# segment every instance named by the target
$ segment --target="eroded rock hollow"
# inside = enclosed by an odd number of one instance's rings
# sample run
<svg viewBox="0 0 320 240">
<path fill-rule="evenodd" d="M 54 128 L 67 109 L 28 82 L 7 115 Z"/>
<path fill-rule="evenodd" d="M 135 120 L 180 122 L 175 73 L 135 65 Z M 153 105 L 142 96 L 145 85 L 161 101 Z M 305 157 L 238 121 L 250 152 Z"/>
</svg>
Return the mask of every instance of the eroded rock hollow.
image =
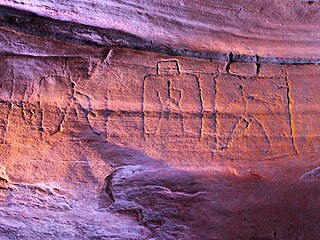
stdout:
<svg viewBox="0 0 320 240">
<path fill-rule="evenodd" d="M 315 1 L 245 1 L 238 3 L 231 1 L 198 1 L 146 2 L 141 0 L 128 3 L 117 1 L 70 1 L 63 3 L 52 1 L 21 1 L 1 0 L 0 12 L 0 239 L 317 239 L 319 230 L 319 202 L 320 98 L 318 32 L 319 4 Z M 291 21 L 283 16 L 292 16 Z"/>
</svg>

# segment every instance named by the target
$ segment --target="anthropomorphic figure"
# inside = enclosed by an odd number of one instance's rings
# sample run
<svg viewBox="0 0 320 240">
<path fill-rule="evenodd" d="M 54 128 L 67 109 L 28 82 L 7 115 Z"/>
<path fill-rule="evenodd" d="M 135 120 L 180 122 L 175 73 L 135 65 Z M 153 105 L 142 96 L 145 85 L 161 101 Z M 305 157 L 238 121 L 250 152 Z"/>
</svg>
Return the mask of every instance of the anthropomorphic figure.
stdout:
<svg viewBox="0 0 320 240">
<path fill-rule="evenodd" d="M 193 136 L 200 137 L 201 133 L 201 125 L 202 103 L 198 76 L 181 72 L 177 60 L 170 60 L 168 61 L 162 61 L 157 63 L 157 75 L 147 75 L 144 80 L 143 110 L 144 114 L 144 135 L 174 135 L 176 136 L 186 134 Z"/>
<path fill-rule="evenodd" d="M 241 156 L 245 155 L 249 156 L 278 157 L 293 152 L 294 150 L 290 128 L 290 118 L 287 95 L 288 87 L 284 78 L 268 79 L 255 77 L 247 78 L 236 76 L 220 76 L 217 80 L 217 94 L 216 98 L 217 118 L 217 152 L 226 152 L 235 156 Z"/>
</svg>

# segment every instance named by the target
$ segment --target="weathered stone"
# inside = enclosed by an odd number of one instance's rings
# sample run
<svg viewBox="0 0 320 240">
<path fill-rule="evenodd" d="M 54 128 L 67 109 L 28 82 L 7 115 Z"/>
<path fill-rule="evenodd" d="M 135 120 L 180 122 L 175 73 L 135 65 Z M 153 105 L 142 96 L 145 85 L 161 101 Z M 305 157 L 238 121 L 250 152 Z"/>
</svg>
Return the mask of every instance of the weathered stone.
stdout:
<svg viewBox="0 0 320 240">
<path fill-rule="evenodd" d="M 311 3 L 270 1 L 218 2 L 177 1 L 170 3 L 156 1 L 151 4 L 140 0 L 135 2 L 105 1 L 57 3 L 53 1 L 18 1 L 5 0 L 0 10 L 0 211 L 0 239 L 240 239 L 317 239 L 319 230 L 318 198 L 320 189 L 317 182 L 309 180 L 318 178 L 318 169 L 306 172 L 319 164 L 320 97 L 318 76 L 320 72 L 318 40 L 314 31 L 317 14 L 311 14 L 319 5 Z M 290 14 L 292 21 L 286 19 Z"/>
<path fill-rule="evenodd" d="M 320 176 L 320 167 L 318 167 L 302 175 L 300 179 L 303 181 L 318 180 Z"/>
<path fill-rule="evenodd" d="M 236 75 L 247 77 L 254 77 L 257 73 L 257 65 L 254 63 L 233 62 L 232 62 L 229 67 L 229 73 Z"/>
</svg>

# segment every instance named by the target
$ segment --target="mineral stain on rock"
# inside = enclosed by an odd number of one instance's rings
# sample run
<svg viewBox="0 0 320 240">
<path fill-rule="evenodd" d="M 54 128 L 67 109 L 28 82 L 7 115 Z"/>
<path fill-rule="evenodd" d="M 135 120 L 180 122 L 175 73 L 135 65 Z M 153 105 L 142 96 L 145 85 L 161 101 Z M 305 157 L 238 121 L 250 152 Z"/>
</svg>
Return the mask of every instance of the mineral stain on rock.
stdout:
<svg viewBox="0 0 320 240">
<path fill-rule="evenodd" d="M 71 1 L 65 4 L 45 0 L 40 3 L 5 0 L 0 9 L 0 239 L 260 239 L 317 239 L 319 230 L 319 166 L 320 138 L 319 50 L 316 1 L 286 1 L 274 0 L 236 3 L 232 1 L 155 1 L 151 4 L 143 0 L 127 3 L 119 1 Z"/>
</svg>

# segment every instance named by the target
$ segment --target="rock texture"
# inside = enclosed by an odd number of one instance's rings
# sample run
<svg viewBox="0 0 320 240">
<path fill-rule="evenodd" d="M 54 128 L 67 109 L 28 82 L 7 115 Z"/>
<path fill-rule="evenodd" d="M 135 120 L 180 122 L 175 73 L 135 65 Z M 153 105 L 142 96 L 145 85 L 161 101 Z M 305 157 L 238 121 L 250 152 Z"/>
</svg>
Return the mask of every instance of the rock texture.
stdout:
<svg viewBox="0 0 320 240">
<path fill-rule="evenodd" d="M 79 32 L 77 35 L 98 43 L 106 44 L 109 40 L 104 35 L 97 32 L 96 28 L 115 29 L 135 35 L 151 43 L 159 43 L 164 49 L 179 48 L 184 48 L 192 50 L 207 50 L 221 52 L 236 52 L 241 54 L 258 55 L 273 57 L 295 57 L 320 58 L 318 46 L 319 10 L 319 0 L 265 0 L 253 1 L 247 0 L 243 1 L 223 0 L 216 1 L 202 0 L 193 1 L 185 0 L 166 1 L 156 0 L 151 2 L 144 0 L 129 2 L 118 0 L 106 0 L 57 2 L 48 0 L 41 1 L 37 0 L 27 1 L 1 0 L 3 5 L 33 12 L 37 14 L 59 20 L 97 27 Z"/>
<path fill-rule="evenodd" d="M 316 20 L 318 14 L 312 14 L 318 7 L 316 2 L 259 1 L 254 3 L 178 1 L 167 3 L 161 1 L 128 3 L 113 1 L 55 3 L 51 1 L 32 2 L 3 0 L 0 9 L 0 206 L 1 212 L 0 235 L 3 239 L 317 239 L 319 230 L 318 197 L 320 190 L 317 181 L 320 145 L 319 128 L 320 124 L 319 55 Z M 289 21 L 277 11 L 292 15 L 293 20 Z"/>
</svg>

